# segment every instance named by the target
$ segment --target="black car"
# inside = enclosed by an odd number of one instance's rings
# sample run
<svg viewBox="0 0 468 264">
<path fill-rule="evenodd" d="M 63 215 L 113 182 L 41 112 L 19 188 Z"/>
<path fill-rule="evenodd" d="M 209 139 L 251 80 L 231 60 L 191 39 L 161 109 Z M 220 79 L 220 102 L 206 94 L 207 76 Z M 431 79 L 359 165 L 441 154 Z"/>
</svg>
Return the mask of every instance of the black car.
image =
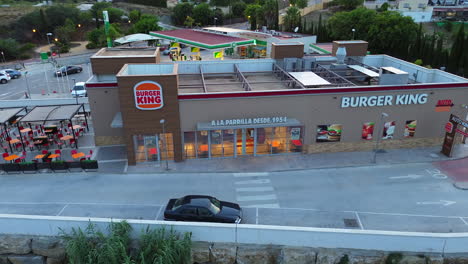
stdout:
<svg viewBox="0 0 468 264">
<path fill-rule="evenodd" d="M 82 72 L 83 68 L 79 66 L 72 65 L 70 66 L 64 66 L 60 68 L 60 69 L 55 72 L 55 76 L 63 76 L 71 74 L 79 73 Z"/>
<path fill-rule="evenodd" d="M 222 201 L 210 196 L 200 195 L 190 195 L 177 199 L 170 199 L 164 212 L 164 220 L 189 221 L 212 222 L 231 223 L 240 223 L 242 219 L 242 210 L 238 204 Z"/>
</svg>

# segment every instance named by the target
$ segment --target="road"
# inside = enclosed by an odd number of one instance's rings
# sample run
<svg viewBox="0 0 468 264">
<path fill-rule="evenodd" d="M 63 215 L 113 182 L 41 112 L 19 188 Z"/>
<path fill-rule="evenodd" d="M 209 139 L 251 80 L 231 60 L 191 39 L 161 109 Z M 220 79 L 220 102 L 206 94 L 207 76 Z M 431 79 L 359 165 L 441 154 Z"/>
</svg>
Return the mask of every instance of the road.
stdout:
<svg viewBox="0 0 468 264">
<path fill-rule="evenodd" d="M 120 174 L 76 173 L 0 175 L 0 213 L 52 215 L 110 217 L 115 218 L 162 219 L 162 209 L 169 198 L 182 196 L 188 194 L 209 194 L 224 200 L 239 202 L 244 208 L 244 223 L 380 230 L 435 232 L 468 232 L 468 202 L 464 191 L 454 188 L 450 179 L 431 163 L 401 165 L 327 169 L 300 171 L 263 173 L 153 174 Z"/>
<path fill-rule="evenodd" d="M 55 67 L 50 63 L 38 64 L 34 64 L 27 66 L 25 70 L 21 70 L 22 76 L 18 79 L 12 79 L 6 84 L 0 84 L 0 100 L 13 100 L 23 98 L 29 87 L 31 94 L 54 93 L 62 94 L 66 96 L 70 95 L 70 90 L 73 86 L 74 82 L 83 82 L 89 79 L 90 75 L 90 71 L 89 64 L 85 63 L 89 59 L 90 55 L 82 55 L 58 59 L 60 65 L 79 65 L 83 67 L 83 72 L 76 74 L 70 74 L 68 77 L 58 78 L 54 76 Z"/>
</svg>

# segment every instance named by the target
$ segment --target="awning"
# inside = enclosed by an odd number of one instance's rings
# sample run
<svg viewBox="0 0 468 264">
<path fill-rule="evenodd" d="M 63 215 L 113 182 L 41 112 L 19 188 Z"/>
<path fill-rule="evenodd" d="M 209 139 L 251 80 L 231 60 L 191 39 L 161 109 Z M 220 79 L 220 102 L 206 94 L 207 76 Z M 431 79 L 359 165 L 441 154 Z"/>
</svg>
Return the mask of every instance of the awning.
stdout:
<svg viewBox="0 0 468 264">
<path fill-rule="evenodd" d="M 17 115 L 17 114 L 23 110 L 25 109 L 23 108 L 8 108 L 4 109 L 1 109 L 0 112 L 0 124 L 3 124 L 7 122 L 13 117 Z"/>
<path fill-rule="evenodd" d="M 137 33 L 139 34 L 135 34 L 124 36 L 113 41 L 120 44 L 123 44 L 140 41 L 157 40 L 162 38 L 155 37 L 147 34 Z"/>
<path fill-rule="evenodd" d="M 114 117 L 111 123 L 111 127 L 114 128 L 122 128 L 123 126 L 123 121 L 121 112 L 118 112 Z"/>
<path fill-rule="evenodd" d="M 302 126 L 301 122 L 296 119 L 294 119 L 288 118 L 286 122 L 278 123 L 257 124 L 239 125 L 233 125 L 217 126 L 213 126 L 211 122 L 203 122 L 197 123 L 197 131 L 212 130 L 234 129 L 251 128 L 255 128 L 276 127 L 297 126 Z"/>
<path fill-rule="evenodd" d="M 67 120 L 71 119 L 75 116 L 79 109 L 82 105 L 61 105 L 57 106 L 40 106 L 36 107 L 27 114 L 22 118 L 21 118 L 20 122 L 39 122 L 52 121 Z"/>
</svg>

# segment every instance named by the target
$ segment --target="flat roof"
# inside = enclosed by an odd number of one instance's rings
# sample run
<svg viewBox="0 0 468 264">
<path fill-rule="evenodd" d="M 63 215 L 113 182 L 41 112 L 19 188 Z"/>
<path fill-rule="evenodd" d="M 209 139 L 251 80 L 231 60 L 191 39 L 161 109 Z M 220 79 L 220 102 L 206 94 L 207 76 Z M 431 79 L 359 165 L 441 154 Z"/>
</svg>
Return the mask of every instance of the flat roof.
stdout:
<svg viewBox="0 0 468 264">
<path fill-rule="evenodd" d="M 381 69 L 385 70 L 394 74 L 408 74 L 407 72 L 397 69 L 398 68 L 387 66 L 389 67 L 381 67 Z"/>
<path fill-rule="evenodd" d="M 347 65 L 348 67 L 366 75 L 373 78 L 381 76 L 379 74 L 379 73 L 372 71 L 362 66 L 358 65 Z"/>
<path fill-rule="evenodd" d="M 225 27 L 205 27 L 204 30 L 208 30 L 220 32 L 234 33 L 241 32 L 249 32 L 249 30 L 240 29 Z"/>
<path fill-rule="evenodd" d="M 13 117 L 23 110 L 25 108 L 6 108 L 4 109 L 0 109 L 0 124 L 3 124 L 10 120 Z"/>
<path fill-rule="evenodd" d="M 35 122 L 50 121 L 67 120 L 72 118 L 77 113 L 79 109 L 83 105 L 58 105 L 56 106 L 37 106 L 28 113 L 22 118 L 21 118 L 20 122 Z"/>
<path fill-rule="evenodd" d="M 209 49 L 230 48 L 233 42 L 238 46 L 247 45 L 251 45 L 255 44 L 255 40 L 230 36 L 190 29 L 177 29 L 179 30 L 159 31 L 153 31 L 148 34 L 159 37 L 182 43 L 193 46 Z"/>
<path fill-rule="evenodd" d="M 331 83 L 316 74 L 312 72 L 289 72 L 290 75 L 301 83 L 305 86 L 315 86 L 326 85 L 330 85 Z"/>
<path fill-rule="evenodd" d="M 144 56 L 146 57 L 157 56 L 157 50 L 158 48 L 147 47 L 143 48 L 119 47 L 117 48 L 103 48 L 94 54 L 91 58 L 104 57 L 135 57 Z"/>
</svg>

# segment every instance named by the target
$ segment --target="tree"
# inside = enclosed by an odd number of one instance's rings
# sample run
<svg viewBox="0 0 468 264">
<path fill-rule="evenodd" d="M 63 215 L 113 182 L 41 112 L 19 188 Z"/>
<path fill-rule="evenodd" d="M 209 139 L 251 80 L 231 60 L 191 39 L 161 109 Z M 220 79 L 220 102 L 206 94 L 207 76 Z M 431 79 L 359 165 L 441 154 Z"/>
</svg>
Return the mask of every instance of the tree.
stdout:
<svg viewBox="0 0 468 264">
<path fill-rule="evenodd" d="M 211 0 L 210 3 L 210 5 L 215 6 L 222 6 L 224 7 L 229 5 L 229 0 Z"/>
<path fill-rule="evenodd" d="M 460 26 L 454 42 L 453 42 L 449 58 L 448 71 L 453 72 L 451 73 L 456 73 L 460 72 L 459 66 L 460 68 L 464 51 L 464 49 L 463 51 L 465 38 L 464 35 L 464 26 L 462 23 Z"/>
<path fill-rule="evenodd" d="M 195 21 L 192 17 L 188 16 L 187 17 L 184 23 L 184 25 L 187 27 L 192 28 L 194 23 L 195 23 Z"/>
<path fill-rule="evenodd" d="M 94 4 L 93 5 L 89 11 L 89 12 L 95 22 L 96 29 L 100 27 L 99 19 L 102 19 L 102 11 L 106 9 L 111 7 L 111 4 L 107 2 L 98 2 Z"/>
<path fill-rule="evenodd" d="M 173 20 L 176 25 L 183 25 L 183 24 L 188 16 L 192 17 L 193 15 L 193 5 L 190 3 L 179 3 L 174 7 L 172 15 Z"/>
<path fill-rule="evenodd" d="M 364 1 L 365 0 L 334 0 L 329 4 L 332 5 L 337 5 L 347 10 L 353 10 L 362 5 Z"/>
<path fill-rule="evenodd" d="M 139 21 L 141 17 L 141 13 L 140 10 L 132 10 L 131 12 L 130 10 L 129 16 L 129 20 L 133 23 L 135 23 Z"/>
<path fill-rule="evenodd" d="M 244 12 L 247 6 L 244 1 L 236 1 L 232 6 L 232 13 L 234 17 L 242 17 L 244 16 Z"/>
<path fill-rule="evenodd" d="M 142 15 L 139 21 L 133 25 L 132 30 L 133 33 L 143 33 L 147 34 L 151 31 L 156 31 L 161 30 L 161 26 L 160 28 L 158 24 L 159 20 L 160 19 L 156 16 L 144 14 L 145 15 Z"/>
<path fill-rule="evenodd" d="M 359 8 L 349 12 L 338 12 L 329 19 L 328 22 L 332 30 L 330 33 L 333 38 L 339 40 L 343 40 L 352 39 L 353 34 L 352 29 L 355 28 L 355 39 L 368 40 L 368 32 L 377 14 L 375 11 L 369 9 L 363 8 Z M 321 32 L 319 23 L 318 36 Z"/>
<path fill-rule="evenodd" d="M 380 12 L 388 11 L 389 6 L 390 7 L 388 3 L 386 2 L 384 3 L 380 6 L 380 7 L 376 9 L 379 13 Z"/>
<path fill-rule="evenodd" d="M 107 40 L 104 27 L 101 27 L 88 32 L 87 37 L 89 42 L 95 45 L 95 47 L 102 47 L 106 46 L 107 42 Z M 112 40 L 122 36 L 120 29 L 116 24 L 110 24 L 109 29 L 109 36 Z"/>
<path fill-rule="evenodd" d="M 121 21 L 121 17 L 126 13 L 121 9 L 110 7 L 103 10 L 108 11 L 109 18 L 109 22 L 112 23 L 116 23 Z M 101 11 L 100 18 L 103 19 L 103 15 Z"/>
<path fill-rule="evenodd" d="M 206 3 L 202 3 L 193 8 L 193 18 L 203 26 L 204 25 L 208 25 L 213 24 L 213 19 L 214 13 L 210 6 Z"/>
<path fill-rule="evenodd" d="M 264 17 L 264 20 L 265 24 L 264 25 L 271 29 L 275 28 L 277 22 L 276 22 L 278 18 L 277 5 L 277 0 L 265 0 L 265 2 L 262 8 L 263 14 L 260 16 Z"/>
<path fill-rule="evenodd" d="M 259 12 L 262 8 L 259 4 L 249 4 L 251 5 L 247 5 L 246 9 L 244 12 L 245 17 L 248 19 L 251 25 L 251 30 L 253 30 L 257 29 L 257 16 Z"/>
<path fill-rule="evenodd" d="M 294 31 L 295 26 L 296 27 L 299 27 L 301 24 L 301 17 L 300 12 L 298 8 L 294 6 L 287 8 L 286 14 L 284 17 L 283 24 L 285 31 L 290 31 L 290 32 Z"/>
<path fill-rule="evenodd" d="M 72 36 L 72 34 L 76 31 L 76 27 L 74 22 L 70 19 L 68 19 L 65 21 L 65 25 L 58 27 L 55 30 L 55 34 L 56 38 L 58 38 L 62 44 L 68 45 L 71 40 Z"/>
</svg>

